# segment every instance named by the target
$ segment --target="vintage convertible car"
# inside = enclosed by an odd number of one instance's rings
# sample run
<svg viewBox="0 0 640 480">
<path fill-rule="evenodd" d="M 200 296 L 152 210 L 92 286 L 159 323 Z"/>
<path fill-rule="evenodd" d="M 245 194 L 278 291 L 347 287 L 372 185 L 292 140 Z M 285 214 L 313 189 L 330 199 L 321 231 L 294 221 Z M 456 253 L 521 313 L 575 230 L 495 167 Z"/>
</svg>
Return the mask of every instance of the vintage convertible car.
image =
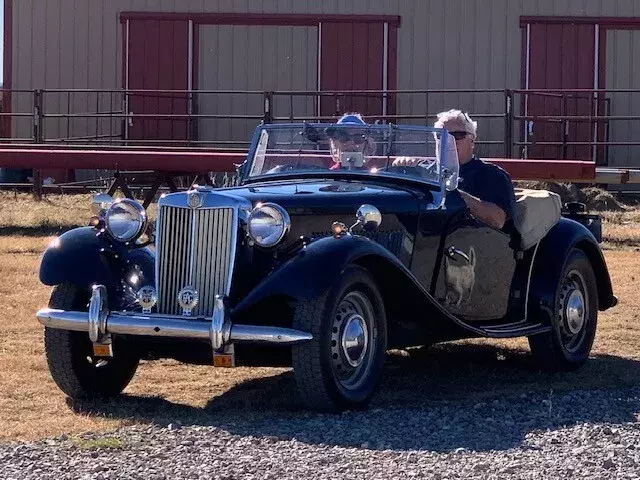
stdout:
<svg viewBox="0 0 640 480">
<path fill-rule="evenodd" d="M 365 407 L 380 384 L 386 350 L 472 337 L 528 337 L 532 354 L 543 369 L 575 370 L 588 359 L 596 331 L 598 313 L 617 304 L 600 246 L 593 216 L 563 211 L 558 196 L 546 191 L 517 190 L 517 214 L 500 231 L 471 216 L 457 188 L 459 170 L 452 136 L 442 129 L 388 124 L 363 127 L 314 123 L 286 124 L 259 124 L 235 186 L 217 189 L 207 185 L 160 196 L 155 227 L 138 201 L 98 195 L 93 203 L 97 213 L 90 225 L 63 233 L 44 251 L 39 279 L 54 288 L 48 307 L 36 312 L 44 331 L 46 356 L 51 375 L 61 390 L 70 397 L 102 397 L 119 394 L 131 380 L 141 359 L 172 358 L 185 362 L 230 367 L 238 365 L 292 365 L 299 395 L 308 408 L 326 412 Z"/>
</svg>

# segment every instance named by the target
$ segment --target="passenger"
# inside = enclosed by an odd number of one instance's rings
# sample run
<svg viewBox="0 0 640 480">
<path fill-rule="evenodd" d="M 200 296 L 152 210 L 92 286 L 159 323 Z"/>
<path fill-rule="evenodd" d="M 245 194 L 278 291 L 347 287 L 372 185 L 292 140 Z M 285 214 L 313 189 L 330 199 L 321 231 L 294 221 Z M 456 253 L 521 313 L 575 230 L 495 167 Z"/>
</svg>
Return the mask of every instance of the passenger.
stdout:
<svg viewBox="0 0 640 480">
<path fill-rule="evenodd" d="M 474 153 L 475 141 L 477 137 L 477 122 L 472 120 L 468 114 L 456 109 L 438 113 L 434 128 L 444 128 L 455 138 L 458 160 L 460 165 L 458 186 L 458 190 L 468 206 L 472 215 L 496 229 L 502 229 L 507 221 L 513 218 L 516 200 L 513 185 L 507 172 L 498 166 L 479 159 Z M 408 156 L 393 165 L 416 165 L 417 161 L 413 160 Z"/>
</svg>

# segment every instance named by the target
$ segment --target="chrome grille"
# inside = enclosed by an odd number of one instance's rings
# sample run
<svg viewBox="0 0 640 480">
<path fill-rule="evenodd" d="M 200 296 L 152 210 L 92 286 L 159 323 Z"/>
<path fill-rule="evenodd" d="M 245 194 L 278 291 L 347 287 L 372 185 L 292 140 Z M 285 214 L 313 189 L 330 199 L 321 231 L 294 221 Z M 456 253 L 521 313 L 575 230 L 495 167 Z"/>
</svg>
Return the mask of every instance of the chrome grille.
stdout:
<svg viewBox="0 0 640 480">
<path fill-rule="evenodd" d="M 210 208 L 194 209 L 162 206 L 159 213 L 159 222 L 157 261 L 158 312 L 163 314 L 182 315 L 182 311 L 177 301 L 178 292 L 187 285 L 194 287 L 199 294 L 199 301 L 191 315 L 212 315 L 215 294 L 228 294 L 233 263 L 234 241 L 234 208 Z"/>
</svg>

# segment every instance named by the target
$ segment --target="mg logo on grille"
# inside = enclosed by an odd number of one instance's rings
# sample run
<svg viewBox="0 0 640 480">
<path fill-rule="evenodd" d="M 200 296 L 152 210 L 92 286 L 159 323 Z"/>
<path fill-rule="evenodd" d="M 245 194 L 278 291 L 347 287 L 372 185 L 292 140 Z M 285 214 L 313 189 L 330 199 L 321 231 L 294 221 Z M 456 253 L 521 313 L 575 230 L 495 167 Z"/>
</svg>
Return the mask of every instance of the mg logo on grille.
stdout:
<svg viewBox="0 0 640 480">
<path fill-rule="evenodd" d="M 180 306 L 183 310 L 183 315 L 190 316 L 192 311 L 198 303 L 198 294 L 196 290 L 192 287 L 186 285 L 178 294 L 178 302 Z"/>
<path fill-rule="evenodd" d="M 197 193 L 190 193 L 188 196 L 188 205 L 193 209 L 201 207 L 202 203 L 202 196 Z"/>
</svg>

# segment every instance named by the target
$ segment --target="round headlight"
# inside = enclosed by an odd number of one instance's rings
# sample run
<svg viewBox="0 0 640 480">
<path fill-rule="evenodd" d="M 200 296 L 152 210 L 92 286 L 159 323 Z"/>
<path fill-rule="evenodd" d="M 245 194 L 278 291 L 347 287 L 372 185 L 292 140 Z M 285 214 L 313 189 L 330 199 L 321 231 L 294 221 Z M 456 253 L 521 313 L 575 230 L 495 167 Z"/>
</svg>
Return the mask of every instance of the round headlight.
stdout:
<svg viewBox="0 0 640 480">
<path fill-rule="evenodd" d="M 248 231 L 251 238 L 258 245 L 264 247 L 272 247 L 281 241 L 290 228 L 290 219 L 288 214 L 285 209 L 278 205 L 273 203 L 260 204 L 253 209 L 249 216 L 248 223 Z"/>
<path fill-rule="evenodd" d="M 145 209 L 136 201 L 129 199 L 119 199 L 109 207 L 105 215 L 105 223 L 108 233 L 117 240 L 123 242 L 129 242 L 138 238 L 145 230 L 147 223 L 147 217 Z"/>
</svg>

